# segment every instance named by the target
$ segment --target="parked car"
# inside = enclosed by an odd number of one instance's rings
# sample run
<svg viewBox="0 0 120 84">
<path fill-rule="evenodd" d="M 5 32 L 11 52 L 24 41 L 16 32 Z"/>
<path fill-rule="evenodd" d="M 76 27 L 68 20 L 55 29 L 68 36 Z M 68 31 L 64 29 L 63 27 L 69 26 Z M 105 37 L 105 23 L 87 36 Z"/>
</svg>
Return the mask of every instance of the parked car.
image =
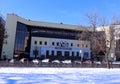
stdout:
<svg viewBox="0 0 120 84">
<path fill-rule="evenodd" d="M 82 63 L 86 64 L 92 64 L 92 61 L 91 60 L 87 60 Z"/>
<path fill-rule="evenodd" d="M 28 59 L 30 54 L 28 52 L 24 52 L 19 55 L 19 60 L 23 58 L 24 58 Z"/>
</svg>

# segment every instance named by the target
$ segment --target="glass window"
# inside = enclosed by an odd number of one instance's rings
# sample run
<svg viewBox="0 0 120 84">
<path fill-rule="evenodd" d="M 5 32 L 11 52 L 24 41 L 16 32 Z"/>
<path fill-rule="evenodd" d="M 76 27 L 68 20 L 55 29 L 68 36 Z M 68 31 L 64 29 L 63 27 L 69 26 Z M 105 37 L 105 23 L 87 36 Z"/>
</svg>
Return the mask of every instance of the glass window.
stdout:
<svg viewBox="0 0 120 84">
<path fill-rule="evenodd" d="M 47 45 L 47 44 L 46 40 L 44 44 Z"/>
<path fill-rule="evenodd" d="M 34 44 L 37 44 L 37 41 L 34 41 Z"/>
<path fill-rule="evenodd" d="M 39 44 L 42 45 L 42 41 L 41 40 Z"/>
<path fill-rule="evenodd" d="M 72 52 L 72 56 L 74 56 L 74 52 Z"/>
<path fill-rule="evenodd" d="M 79 44 L 77 44 L 77 47 L 79 47 Z"/>
<path fill-rule="evenodd" d="M 52 56 L 54 56 L 54 51 L 52 51 Z"/>
<path fill-rule="evenodd" d="M 69 56 L 70 52 L 69 54 L 69 51 L 65 51 L 64 54 L 64 56 Z"/>
<path fill-rule="evenodd" d="M 87 59 L 89 57 L 89 53 L 88 52 L 84 52 L 84 57 Z"/>
<path fill-rule="evenodd" d="M 50 55 L 49 54 L 49 50 L 46 51 L 46 56 Z"/>
<path fill-rule="evenodd" d="M 79 57 L 79 52 L 77 52 L 77 57 Z"/>
<path fill-rule="evenodd" d="M 73 45 L 73 43 L 71 43 L 71 48 Z"/>
<path fill-rule="evenodd" d="M 54 42 L 52 42 L 53 47 L 54 46 Z"/>
<path fill-rule="evenodd" d="M 57 46 L 59 46 L 59 42 L 57 42 Z"/>
<path fill-rule="evenodd" d="M 29 31 L 27 26 L 19 22 L 17 22 L 16 35 L 15 39 L 15 43 L 14 47 L 15 45 L 14 50 L 15 55 L 16 54 L 20 54 L 22 52 L 30 52 L 30 36 L 29 32 L 31 31 Z"/>
</svg>

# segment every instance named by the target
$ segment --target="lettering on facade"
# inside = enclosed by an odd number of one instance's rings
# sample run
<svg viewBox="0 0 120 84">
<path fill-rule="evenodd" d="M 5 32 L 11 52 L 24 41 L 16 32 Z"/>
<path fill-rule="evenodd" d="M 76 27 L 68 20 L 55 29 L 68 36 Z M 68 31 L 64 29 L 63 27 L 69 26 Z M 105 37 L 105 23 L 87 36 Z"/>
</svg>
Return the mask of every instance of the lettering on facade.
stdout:
<svg viewBox="0 0 120 84">
<path fill-rule="evenodd" d="M 66 41 L 60 41 L 59 44 L 59 46 L 56 46 L 55 49 L 65 49 L 69 50 L 73 49 L 69 47 L 69 43 Z"/>
<path fill-rule="evenodd" d="M 65 41 L 61 41 L 59 42 L 60 46 L 58 47 L 65 47 L 65 48 L 69 47 L 69 43 Z"/>
</svg>

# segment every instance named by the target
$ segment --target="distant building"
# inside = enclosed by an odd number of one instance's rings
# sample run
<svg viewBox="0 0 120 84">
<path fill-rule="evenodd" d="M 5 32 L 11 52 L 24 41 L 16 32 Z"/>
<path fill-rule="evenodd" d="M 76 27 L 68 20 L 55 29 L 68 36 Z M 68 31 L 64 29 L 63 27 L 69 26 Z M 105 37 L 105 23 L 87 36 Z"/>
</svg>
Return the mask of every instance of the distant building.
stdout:
<svg viewBox="0 0 120 84">
<path fill-rule="evenodd" d="M 22 53 L 28 53 L 30 58 L 42 58 L 40 57 L 46 58 L 65 59 L 78 59 L 82 57 L 85 59 L 90 59 L 91 57 L 90 52 L 90 42 L 88 41 L 79 40 L 79 38 L 77 38 L 77 35 L 86 30 L 85 27 L 78 26 L 72 25 L 62 24 L 45 22 L 37 21 L 27 20 L 18 16 L 14 14 L 9 14 L 8 13 L 5 27 L 7 32 L 8 37 L 4 39 L 4 42 L 2 52 L 2 59 L 4 54 L 8 60 L 9 59 L 15 58 L 13 57 Z"/>
<path fill-rule="evenodd" d="M 100 28 L 97 28 L 97 31 L 104 31 L 105 32 L 105 37 L 104 38 L 106 38 L 106 51 L 107 51 L 107 48 L 110 48 L 110 52 L 109 53 L 110 53 L 110 55 L 108 55 L 112 57 L 112 56 L 115 56 L 116 59 L 118 60 L 120 57 L 119 55 L 117 55 L 118 50 L 120 52 L 120 43 L 118 43 L 120 38 L 119 35 L 120 35 L 120 26 L 119 25 L 111 25 L 111 26 L 106 26 L 103 28 L 101 26 Z M 110 48 L 111 47 L 111 48 Z M 105 58 L 105 57 L 104 58 Z"/>
<path fill-rule="evenodd" d="M 0 17 L 0 53 L 1 54 L 2 48 L 4 36 L 5 25 L 5 21 L 2 16 L 1 14 Z M 0 55 L 0 59 L 1 57 L 1 55 Z"/>
<path fill-rule="evenodd" d="M 115 52 L 117 61 L 120 61 L 120 25 L 117 25 L 115 28 Z"/>
</svg>

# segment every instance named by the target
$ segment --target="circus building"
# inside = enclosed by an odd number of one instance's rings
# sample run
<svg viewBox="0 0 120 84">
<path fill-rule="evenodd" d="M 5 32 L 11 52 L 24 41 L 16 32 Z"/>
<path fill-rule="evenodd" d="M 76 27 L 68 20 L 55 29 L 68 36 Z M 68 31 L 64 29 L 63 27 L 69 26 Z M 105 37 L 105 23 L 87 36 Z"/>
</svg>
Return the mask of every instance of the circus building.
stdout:
<svg viewBox="0 0 120 84">
<path fill-rule="evenodd" d="M 7 59 L 11 59 L 15 57 L 13 56 L 19 55 L 22 53 L 27 53 L 31 59 L 38 58 L 42 58 L 59 59 L 78 59 L 82 57 L 82 58 L 86 59 L 90 59 L 90 43 L 89 41 L 79 40 L 79 38 L 77 36 L 83 31 L 85 31 L 85 27 L 73 25 L 71 25 L 60 23 L 54 23 L 38 21 L 34 21 L 25 19 L 18 16 L 14 14 L 9 14 L 8 13 L 5 27 L 6 29 L 6 33 L 4 33 L 8 35 L 8 37 L 4 39 L 4 42 L 2 52 L 2 56 L 6 56 Z"/>
</svg>

